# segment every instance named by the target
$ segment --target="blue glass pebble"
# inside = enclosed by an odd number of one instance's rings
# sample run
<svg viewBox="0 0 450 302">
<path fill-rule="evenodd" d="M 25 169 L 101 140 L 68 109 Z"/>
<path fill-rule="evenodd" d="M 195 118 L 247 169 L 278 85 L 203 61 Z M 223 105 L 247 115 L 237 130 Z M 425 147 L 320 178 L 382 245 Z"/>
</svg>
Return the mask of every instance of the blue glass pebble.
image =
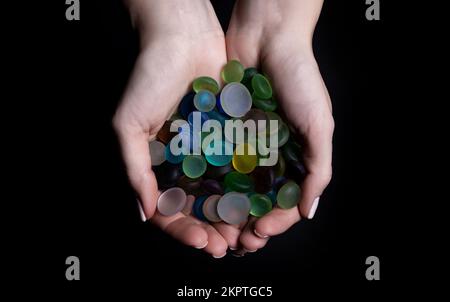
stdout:
<svg viewBox="0 0 450 302">
<path fill-rule="evenodd" d="M 198 92 L 195 96 L 193 101 L 195 106 L 199 111 L 204 112 L 208 112 L 214 109 L 216 103 L 216 99 L 215 95 L 211 93 L 212 92 L 205 90 L 203 90 Z"/>
<path fill-rule="evenodd" d="M 225 124 L 225 122 L 228 118 L 219 112 L 215 110 L 213 110 L 206 113 L 208 114 L 209 119 L 213 120 L 217 120 L 221 125 L 224 130 Z"/>
<path fill-rule="evenodd" d="M 198 197 L 197 197 L 193 205 L 193 213 L 195 217 L 202 221 L 207 221 L 207 219 L 203 213 L 203 205 L 206 200 L 208 197 L 208 195 L 202 195 Z"/>
<path fill-rule="evenodd" d="M 187 119 L 189 115 L 192 111 L 196 110 L 193 100 L 194 100 L 195 94 L 194 92 L 190 92 L 184 96 L 181 101 L 179 107 L 179 111 L 181 115 L 184 119 Z"/>
<path fill-rule="evenodd" d="M 200 127 L 209 119 L 208 114 L 204 112 L 196 111 L 194 111 L 190 113 L 188 117 L 188 121 L 190 125 L 193 125 L 193 121 L 194 113 L 199 112 L 201 116 L 201 123 Z"/>
</svg>

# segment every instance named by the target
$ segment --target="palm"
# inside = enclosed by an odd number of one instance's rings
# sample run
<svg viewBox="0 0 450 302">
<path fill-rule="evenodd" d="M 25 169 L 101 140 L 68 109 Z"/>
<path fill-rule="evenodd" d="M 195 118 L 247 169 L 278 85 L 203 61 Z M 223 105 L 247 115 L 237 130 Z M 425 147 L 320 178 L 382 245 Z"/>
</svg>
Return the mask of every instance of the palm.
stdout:
<svg viewBox="0 0 450 302">
<path fill-rule="evenodd" d="M 182 96 L 190 89 L 189 85 L 195 77 L 207 75 L 217 79 L 221 69 L 226 61 L 226 52 L 223 34 L 217 33 L 210 33 L 195 40 L 187 39 L 182 36 L 170 37 L 151 42 L 147 48 L 141 53 L 138 59 L 122 103 L 116 115 L 116 123 L 120 124 L 119 136 L 132 185 L 137 190 L 142 202 L 144 212 L 146 217 L 152 217 L 151 221 L 165 231 L 185 244 L 204 249 L 215 256 L 221 256 L 226 252 L 227 244 L 221 235 L 211 226 L 201 222 L 188 213 L 179 213 L 170 217 L 163 216 L 156 212 L 156 202 L 160 194 L 154 174 L 148 167 L 152 167 L 148 149 L 148 141 L 154 138 L 163 124 L 176 109 Z"/>
<path fill-rule="evenodd" d="M 311 53 L 304 53 L 303 49 L 281 40 L 285 37 L 276 37 L 264 44 L 261 48 L 244 33 L 227 35 L 227 50 L 229 59 L 239 59 L 247 67 L 256 66 L 264 71 L 270 78 L 282 110 L 288 120 L 294 127 L 298 135 L 304 139 L 304 162 L 309 173 L 302 185 L 302 194 L 299 206 L 288 210 L 276 208 L 268 214 L 259 219 L 250 219 L 246 225 L 240 228 L 240 233 L 233 233 L 233 240 L 239 242 L 247 251 L 257 250 L 265 245 L 268 237 L 282 233 L 303 217 L 308 217 L 312 202 L 320 193 L 317 187 L 325 187 L 331 177 L 329 173 L 331 164 L 331 146 L 333 122 L 331 111 L 331 103 L 325 86 L 314 58 Z M 229 232 L 223 236 L 231 236 Z"/>
</svg>

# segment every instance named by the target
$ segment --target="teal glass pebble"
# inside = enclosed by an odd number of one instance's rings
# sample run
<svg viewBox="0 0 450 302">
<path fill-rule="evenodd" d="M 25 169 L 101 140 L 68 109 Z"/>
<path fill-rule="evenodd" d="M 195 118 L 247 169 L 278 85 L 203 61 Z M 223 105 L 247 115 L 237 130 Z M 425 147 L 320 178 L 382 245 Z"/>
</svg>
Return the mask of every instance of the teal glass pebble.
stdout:
<svg viewBox="0 0 450 302">
<path fill-rule="evenodd" d="M 188 155 L 183 159 L 182 168 L 182 169 L 185 175 L 191 178 L 197 178 L 201 176 L 205 173 L 207 167 L 207 163 L 204 157 L 200 155 Z"/>
<path fill-rule="evenodd" d="M 214 120 L 218 121 L 221 125 L 222 128 L 224 129 L 227 118 L 219 112 L 215 110 L 210 110 L 212 111 L 206 112 L 210 120 Z"/>
<path fill-rule="evenodd" d="M 240 62 L 236 60 L 230 60 L 224 67 L 221 72 L 221 76 L 224 82 L 227 83 L 235 82 L 239 82 L 243 79 L 244 75 L 244 68 Z"/>
<path fill-rule="evenodd" d="M 267 196 L 263 194 L 261 194 L 255 193 L 257 194 L 253 194 L 249 197 L 251 204 L 250 214 L 253 216 L 257 217 L 261 217 L 263 216 L 272 210 L 272 203 L 271 199 Z"/>
<path fill-rule="evenodd" d="M 183 152 L 179 154 L 176 155 L 172 153 L 170 145 L 170 143 L 166 145 L 165 152 L 165 157 L 168 162 L 174 164 L 178 164 L 182 162 L 185 157 L 185 154 L 188 152 Z"/>
<path fill-rule="evenodd" d="M 234 82 L 226 85 L 222 90 L 220 96 L 220 103 L 221 107 L 226 114 L 232 117 L 241 117 L 245 115 L 251 108 L 252 104 L 252 98 L 247 88 L 243 84 Z"/>
<path fill-rule="evenodd" d="M 193 90 L 197 93 L 202 90 L 207 90 L 214 94 L 215 96 L 219 91 L 219 86 L 217 82 L 217 81 L 210 77 L 206 76 L 201 76 L 203 77 L 196 78 L 193 82 Z"/>
<path fill-rule="evenodd" d="M 272 96 L 272 88 L 267 78 L 264 76 L 260 74 L 255 74 L 257 75 L 254 75 L 251 82 L 253 90 L 256 96 L 262 99 L 270 99 Z"/>
<path fill-rule="evenodd" d="M 199 111 L 204 112 L 208 112 L 214 109 L 216 102 L 216 98 L 214 94 L 207 90 L 200 90 L 194 97 L 194 105 Z"/>
<path fill-rule="evenodd" d="M 298 203 L 300 199 L 300 188 L 296 183 L 292 181 L 289 181 L 281 187 L 277 194 L 277 203 L 279 207 L 285 209 L 289 209 L 295 207 Z"/>
<path fill-rule="evenodd" d="M 249 192 L 253 190 L 253 184 L 251 179 L 248 175 L 240 173 L 236 171 L 235 171 L 228 173 L 225 177 L 224 182 L 227 189 L 234 191 L 245 193 L 245 192 Z"/>
<path fill-rule="evenodd" d="M 259 98 L 254 91 L 252 95 L 253 103 L 253 104 L 255 107 L 267 112 L 268 111 L 274 111 L 276 110 L 278 105 L 276 101 L 273 97 L 269 99 L 263 99 Z"/>
<path fill-rule="evenodd" d="M 232 161 L 233 155 L 233 144 L 227 141 L 224 140 L 220 141 L 214 141 L 203 149 L 206 159 L 208 163 L 214 166 L 224 166 L 228 164 Z M 220 152 L 214 152 L 218 150 Z"/>
</svg>

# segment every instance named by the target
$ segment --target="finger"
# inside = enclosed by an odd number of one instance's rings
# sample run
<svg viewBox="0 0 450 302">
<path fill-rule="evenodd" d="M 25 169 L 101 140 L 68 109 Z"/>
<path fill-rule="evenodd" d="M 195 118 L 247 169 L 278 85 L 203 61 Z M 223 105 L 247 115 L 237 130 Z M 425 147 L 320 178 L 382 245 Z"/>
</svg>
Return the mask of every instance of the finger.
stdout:
<svg viewBox="0 0 450 302">
<path fill-rule="evenodd" d="M 243 230 L 239 240 L 244 250 L 244 252 L 254 252 L 261 248 L 265 246 L 269 238 L 268 237 L 262 238 L 256 235 L 254 231 L 255 227 L 255 223 L 259 220 L 255 217 L 251 217 L 246 225 Z"/>
<path fill-rule="evenodd" d="M 255 235 L 260 238 L 266 238 L 278 235 L 285 232 L 287 230 L 301 219 L 299 211 L 297 207 L 289 209 L 282 209 L 277 207 L 273 209 L 273 210 L 256 221 L 253 230 L 252 230 Z"/>
<path fill-rule="evenodd" d="M 122 154 L 130 182 L 131 185 L 137 194 L 143 210 L 145 218 L 147 219 L 153 216 L 156 208 L 156 201 L 158 196 L 157 183 L 155 176 L 151 168 L 151 161 L 148 143 L 148 136 L 145 132 L 138 130 L 137 131 L 120 129 L 118 133 Z"/>
<path fill-rule="evenodd" d="M 188 195 L 187 198 L 186 204 L 183 210 L 182 209 L 182 213 L 186 215 L 187 216 L 191 214 L 192 212 L 192 208 L 195 201 L 195 196 L 191 195 Z"/>
<path fill-rule="evenodd" d="M 257 67 L 259 62 L 259 47 L 257 47 L 257 41 L 250 36 L 245 33 L 238 34 L 226 35 L 226 44 L 227 54 L 228 60 L 238 60 L 245 68 L 252 67 Z"/>
<path fill-rule="evenodd" d="M 301 201 L 300 199 L 299 207 L 302 217 L 313 218 L 317 209 L 321 195 L 331 180 L 332 170 L 332 140 L 334 124 L 331 118 L 329 119 L 325 119 L 309 128 L 307 132 L 303 134 L 305 138 L 304 160 L 308 173 L 302 184 Z"/>
<path fill-rule="evenodd" d="M 205 252 L 209 253 L 215 258 L 221 258 L 225 256 L 227 251 L 228 245 L 226 241 L 214 227 L 210 225 L 205 223 L 203 225 L 208 235 L 208 243 L 206 247 L 204 249 Z"/>
<path fill-rule="evenodd" d="M 226 224 L 225 222 L 220 222 L 218 223 L 214 223 L 213 225 L 216 230 L 220 233 L 227 243 L 228 247 L 232 250 L 237 250 L 239 247 L 239 237 L 241 233 L 239 226 Z"/>
<path fill-rule="evenodd" d="M 157 212 L 154 215 L 150 221 L 174 238 L 187 245 L 200 249 L 205 248 L 208 244 L 208 234 L 201 222 L 200 222 L 191 216 L 186 216 L 180 212 L 172 216 L 164 216 Z"/>
</svg>

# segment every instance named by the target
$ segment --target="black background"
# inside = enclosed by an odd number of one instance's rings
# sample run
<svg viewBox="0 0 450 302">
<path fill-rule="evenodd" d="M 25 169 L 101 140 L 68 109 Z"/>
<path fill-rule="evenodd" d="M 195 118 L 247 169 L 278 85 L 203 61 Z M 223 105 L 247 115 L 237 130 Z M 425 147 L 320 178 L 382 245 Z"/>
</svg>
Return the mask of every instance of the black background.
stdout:
<svg viewBox="0 0 450 302">
<path fill-rule="evenodd" d="M 315 33 L 314 51 L 333 102 L 336 127 L 334 139 L 333 180 L 323 195 L 315 218 L 310 221 L 302 221 L 283 234 L 271 239 L 264 249 L 239 259 L 229 255 L 219 260 L 176 242 L 148 223 L 141 223 L 134 197 L 126 178 L 111 121 L 138 52 L 137 34 L 132 30 L 127 13 L 120 1 L 94 1 L 81 1 L 81 21 L 66 21 L 64 2 L 48 4 L 49 17 L 37 29 L 38 38 L 27 32 L 37 65 L 30 73 L 35 79 L 34 84 L 22 89 L 26 93 L 43 93 L 39 101 L 30 105 L 30 115 L 38 116 L 38 124 L 28 126 L 28 141 L 35 149 L 36 167 L 31 171 L 28 189 L 39 197 L 27 212 L 33 217 L 24 237 L 18 239 L 27 246 L 20 253 L 23 265 L 29 249 L 40 261 L 29 266 L 45 273 L 38 279 L 54 282 L 72 292 L 104 283 L 136 281 L 141 291 L 173 297 L 177 287 L 190 286 L 219 288 L 224 285 L 250 285 L 272 286 L 276 297 L 283 295 L 304 295 L 308 284 L 343 284 L 342 291 L 353 290 L 360 287 L 373 292 L 396 277 L 398 270 L 396 243 L 402 240 L 390 227 L 395 217 L 388 208 L 396 199 L 396 193 L 388 194 L 381 187 L 379 175 L 384 175 L 383 186 L 388 187 L 395 179 L 395 175 L 386 175 L 381 160 L 383 151 L 377 149 L 377 142 L 385 138 L 385 124 L 390 118 L 389 114 L 378 116 L 382 105 L 391 102 L 395 95 L 392 85 L 398 54 L 391 43 L 400 38 L 390 23 L 396 18 L 387 0 L 382 2 L 381 21 L 366 21 L 364 1 L 326 1 Z M 65 258 L 71 255 L 79 256 L 81 263 L 81 282 L 65 281 Z M 365 258 L 372 255 L 379 256 L 381 263 L 381 282 L 365 280 Z M 212 1 L 222 24 L 226 28 L 233 1 Z"/>
</svg>

